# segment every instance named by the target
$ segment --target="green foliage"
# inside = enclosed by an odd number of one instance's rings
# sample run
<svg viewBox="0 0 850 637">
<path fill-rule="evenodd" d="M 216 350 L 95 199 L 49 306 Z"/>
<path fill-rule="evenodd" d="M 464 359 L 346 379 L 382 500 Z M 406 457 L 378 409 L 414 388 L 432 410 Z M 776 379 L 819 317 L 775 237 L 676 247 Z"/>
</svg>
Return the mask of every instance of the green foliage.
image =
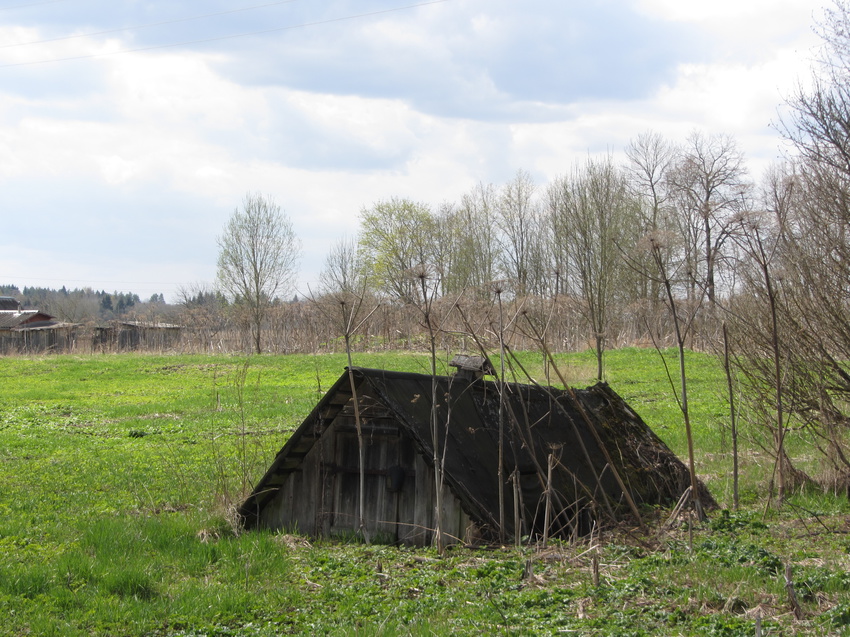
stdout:
<svg viewBox="0 0 850 637">
<path fill-rule="evenodd" d="M 547 552 L 524 549 L 469 550 L 455 547 L 442 559 L 432 550 L 303 539 L 269 532 L 234 533 L 229 509 L 262 474 L 285 440 L 344 369 L 345 355 L 256 357 L 115 355 L 99 357 L 8 358 L 0 361 L 0 561 L 0 635 L 277 635 L 281 634 L 386 635 L 457 634 L 754 635 L 754 623 L 746 612 L 760 605 L 778 610 L 764 621 L 765 634 L 850 634 L 850 578 L 846 575 L 850 542 L 840 532 L 848 505 L 842 499 L 815 493 L 795 495 L 785 510 L 765 517 L 761 506 L 738 512 L 720 511 L 694 530 L 691 543 L 685 526 L 651 536 L 605 535 L 599 545 L 600 585 L 591 583 L 588 545 L 553 544 Z M 610 351 L 607 379 L 679 454 L 685 441 L 656 352 L 642 350 Z M 699 471 L 721 497 L 729 463 L 719 438 L 723 402 L 716 391 L 719 370 L 710 358 L 689 353 L 694 374 L 693 396 L 697 438 L 703 442 Z M 358 355 L 357 365 L 427 372 L 428 359 L 414 354 Z M 794 624 L 785 608 L 783 564 L 793 562 L 796 590 L 810 621 Z M 571 383 L 593 382 L 592 353 L 557 356 Z M 528 370 L 541 379 L 544 372 L 539 354 L 519 353 Z M 760 505 L 764 479 L 747 473 L 745 486 Z M 666 519 L 670 512 L 650 510 L 647 515 Z"/>
<path fill-rule="evenodd" d="M 421 301 L 417 285 L 415 269 L 434 262 L 434 248 L 439 242 L 435 240 L 437 226 L 428 206 L 406 199 L 394 198 L 374 204 L 371 208 L 362 210 L 360 214 L 360 230 L 359 241 L 363 261 L 370 275 L 384 293 L 404 302 Z"/>
<path fill-rule="evenodd" d="M 762 547 L 748 543 L 740 543 L 734 540 L 708 538 L 700 543 L 695 550 L 700 553 L 704 553 L 707 558 L 716 564 L 727 567 L 735 565 L 747 565 L 768 576 L 774 576 L 779 574 L 783 567 L 782 560 Z"/>
<path fill-rule="evenodd" d="M 846 603 L 841 603 L 826 611 L 821 618 L 826 625 L 833 629 L 843 629 L 837 634 L 845 635 L 850 633 L 847 629 L 850 629 L 850 604 Z"/>
<path fill-rule="evenodd" d="M 757 514 L 751 511 L 741 512 L 731 512 L 727 509 L 723 509 L 716 514 L 709 522 L 709 528 L 714 531 L 732 532 L 747 529 L 757 531 L 765 530 L 768 528 L 766 524 L 758 519 Z"/>
</svg>

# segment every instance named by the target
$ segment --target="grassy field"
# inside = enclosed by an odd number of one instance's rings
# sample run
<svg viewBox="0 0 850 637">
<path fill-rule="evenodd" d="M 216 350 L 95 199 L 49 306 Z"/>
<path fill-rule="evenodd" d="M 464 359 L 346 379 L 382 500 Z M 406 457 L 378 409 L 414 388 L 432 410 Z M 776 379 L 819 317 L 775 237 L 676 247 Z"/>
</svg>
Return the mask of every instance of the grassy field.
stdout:
<svg viewBox="0 0 850 637">
<path fill-rule="evenodd" d="M 576 545 L 556 544 L 545 550 L 532 548 L 451 549 L 444 558 L 428 550 L 321 541 L 263 532 L 234 534 L 229 511 L 268 467 L 277 450 L 345 367 L 343 355 L 251 357 L 108 355 L 0 359 L 0 628 L 0 635 L 265 635 L 292 634 L 401 635 L 577 634 L 586 635 L 755 635 L 758 621 L 763 635 L 850 635 L 850 510 L 846 498 L 814 492 L 795 494 L 783 511 L 763 513 L 772 460 L 760 447 L 758 431 L 745 431 L 741 512 L 715 511 L 708 522 L 691 529 L 681 523 L 640 536 L 625 526 Z M 689 363 L 698 470 L 723 508 L 731 504 L 731 456 L 722 371 L 711 357 L 691 353 Z M 610 352 L 607 380 L 682 458 L 686 447 L 677 407 L 656 352 L 635 349 Z M 357 355 L 358 366 L 426 372 L 428 359 L 412 354 Z M 595 368 L 591 354 L 559 356 L 559 365 L 573 385 L 587 384 Z M 819 462 L 804 440 L 791 439 L 791 450 L 803 468 L 816 473 Z M 784 576 L 787 563 L 805 617 L 792 616 Z M 545 374 L 539 354 L 524 354 L 523 362 L 538 379 Z M 647 519 L 664 521 L 670 511 L 646 510 Z M 593 583 L 593 561 L 598 561 L 599 583 Z"/>
</svg>

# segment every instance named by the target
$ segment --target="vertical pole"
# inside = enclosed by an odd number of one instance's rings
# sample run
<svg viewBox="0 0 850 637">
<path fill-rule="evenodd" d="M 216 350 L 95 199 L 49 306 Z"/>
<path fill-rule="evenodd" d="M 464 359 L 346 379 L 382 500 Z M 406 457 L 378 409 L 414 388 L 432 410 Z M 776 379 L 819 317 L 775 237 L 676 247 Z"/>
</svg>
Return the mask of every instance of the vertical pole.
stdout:
<svg viewBox="0 0 850 637">
<path fill-rule="evenodd" d="M 515 470 L 513 474 L 514 502 L 514 535 L 515 547 L 520 548 L 522 541 L 522 522 L 520 512 L 520 483 L 518 470 Z"/>
<path fill-rule="evenodd" d="M 722 329 L 724 346 L 724 367 L 727 380 L 727 387 L 730 411 L 730 420 L 732 444 L 733 466 L 733 507 L 736 512 L 739 508 L 739 476 L 738 437 L 734 391 L 733 380 L 731 371 L 730 360 L 728 330 L 725 320 L 722 325 Z"/>
<path fill-rule="evenodd" d="M 499 332 L 500 354 L 499 397 L 498 464 L 497 470 L 498 488 L 499 526 L 499 540 L 502 545 L 505 541 L 505 531 L 504 472 L 504 455 L 505 383 L 505 355 L 503 325 L 503 312 L 501 298 L 501 290 L 496 290 L 499 308 Z"/>
<path fill-rule="evenodd" d="M 551 520 L 551 504 L 552 482 L 552 476 L 554 461 L 554 454 L 550 452 L 548 459 L 547 478 L 545 498 L 545 509 L 544 526 L 543 547 L 545 548 L 548 542 Z"/>
</svg>

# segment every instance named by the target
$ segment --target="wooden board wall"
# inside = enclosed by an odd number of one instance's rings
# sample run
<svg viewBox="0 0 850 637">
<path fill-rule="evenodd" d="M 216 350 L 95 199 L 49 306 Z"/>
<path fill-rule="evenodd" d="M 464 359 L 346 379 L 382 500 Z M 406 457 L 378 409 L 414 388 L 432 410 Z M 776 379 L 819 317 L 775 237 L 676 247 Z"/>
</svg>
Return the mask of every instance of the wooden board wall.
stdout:
<svg viewBox="0 0 850 637">
<path fill-rule="evenodd" d="M 357 434 L 351 422 L 339 417 L 325 432 L 304 458 L 299 468 L 290 473 L 274 498 L 263 510 L 260 522 L 262 526 L 313 536 L 350 536 L 358 533 L 359 501 L 359 454 Z M 376 426 L 364 425 L 365 459 L 365 503 L 364 516 L 368 534 L 374 541 L 403 543 L 423 546 L 434 541 L 435 485 L 433 469 L 417 451 L 413 441 L 401 427 L 383 422 Z M 446 484 L 443 488 L 443 531 L 446 542 L 464 541 L 471 522 Z M 398 466 L 403 472 L 403 480 L 399 490 L 392 490 L 387 470 Z"/>
</svg>

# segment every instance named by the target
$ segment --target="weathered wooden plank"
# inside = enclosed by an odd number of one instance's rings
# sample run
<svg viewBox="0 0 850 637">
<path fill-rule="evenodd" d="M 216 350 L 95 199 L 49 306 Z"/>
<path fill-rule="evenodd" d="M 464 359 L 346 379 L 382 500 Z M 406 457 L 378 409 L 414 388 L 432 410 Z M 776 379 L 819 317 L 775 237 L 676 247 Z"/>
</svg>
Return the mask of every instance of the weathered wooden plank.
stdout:
<svg viewBox="0 0 850 637">
<path fill-rule="evenodd" d="M 376 495 L 378 499 L 379 506 L 377 507 L 376 530 L 378 534 L 390 540 L 395 540 L 397 536 L 397 515 L 398 493 L 390 490 L 388 470 L 398 465 L 398 434 L 379 437 L 376 441 L 380 441 L 382 450 L 380 456 L 381 473 L 375 479 L 378 483 Z"/>
<path fill-rule="evenodd" d="M 316 533 L 315 521 L 316 519 L 317 491 L 320 487 L 319 483 L 310 478 L 316 473 L 316 467 L 321 458 L 317 450 L 306 455 L 302 463 L 303 471 L 299 472 L 293 472 L 289 482 L 291 486 L 290 497 L 291 506 L 293 513 L 290 528 L 297 528 L 300 532 L 312 535 Z"/>
<path fill-rule="evenodd" d="M 416 454 L 414 464 L 415 482 L 414 489 L 413 534 L 414 544 L 418 546 L 426 546 L 432 543 L 433 539 L 434 517 L 434 473 L 420 454 Z"/>
<path fill-rule="evenodd" d="M 334 427 L 332 426 L 327 429 L 325 434 L 317 444 L 317 450 L 320 460 L 315 469 L 313 477 L 316 484 L 317 505 L 315 526 L 317 535 L 329 536 L 334 522 L 333 497 L 335 482 L 331 473 L 327 468 L 332 462 L 336 454 Z"/>
<path fill-rule="evenodd" d="M 329 399 L 326 404 L 333 405 L 345 405 L 351 400 L 351 396 L 350 392 L 343 391 L 339 391 Z"/>
<path fill-rule="evenodd" d="M 396 512 L 397 527 L 396 536 L 399 541 L 406 544 L 412 543 L 419 530 L 413 525 L 416 501 L 416 487 L 417 475 L 415 467 L 415 461 L 416 453 L 412 439 L 408 436 L 399 437 L 398 451 L 398 465 L 406 470 L 401 491 L 397 495 L 396 501 L 397 505 Z"/>
<path fill-rule="evenodd" d="M 446 544 L 462 542 L 465 534 L 466 528 L 464 521 L 464 515 L 459 502 L 445 483 L 442 489 L 442 519 L 444 542 Z"/>
<path fill-rule="evenodd" d="M 330 525 L 330 535 L 347 535 L 357 530 L 358 510 L 358 498 L 359 484 L 356 476 L 330 469 L 328 477 L 333 483 L 333 519 Z M 334 462 L 335 466 L 357 466 L 359 453 L 356 442 L 356 436 L 335 429 L 333 435 L 335 447 Z"/>
</svg>

